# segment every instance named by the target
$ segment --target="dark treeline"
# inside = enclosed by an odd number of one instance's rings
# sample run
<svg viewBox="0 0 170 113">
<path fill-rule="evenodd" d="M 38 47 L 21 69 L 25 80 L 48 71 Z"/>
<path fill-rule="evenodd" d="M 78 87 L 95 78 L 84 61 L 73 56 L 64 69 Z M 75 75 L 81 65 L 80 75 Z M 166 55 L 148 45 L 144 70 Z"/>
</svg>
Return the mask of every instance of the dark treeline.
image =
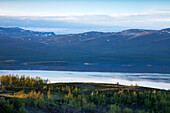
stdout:
<svg viewBox="0 0 170 113">
<path fill-rule="evenodd" d="M 0 112 L 4 112 L 15 113 L 16 111 L 21 113 L 34 112 L 32 113 L 40 112 L 63 113 L 170 113 L 170 92 L 168 91 L 141 87 L 137 86 L 132 86 L 110 85 L 106 84 L 84 83 L 64 83 L 48 84 L 47 85 L 45 81 L 43 84 L 28 88 L 24 86 L 22 87 L 10 86 L 10 84 L 5 85 L 6 91 L 5 93 L 13 91 L 15 92 L 12 94 L 4 95 L 5 99 L 1 98 L 0 101 Z M 18 91 L 14 91 L 17 87 Z"/>
</svg>

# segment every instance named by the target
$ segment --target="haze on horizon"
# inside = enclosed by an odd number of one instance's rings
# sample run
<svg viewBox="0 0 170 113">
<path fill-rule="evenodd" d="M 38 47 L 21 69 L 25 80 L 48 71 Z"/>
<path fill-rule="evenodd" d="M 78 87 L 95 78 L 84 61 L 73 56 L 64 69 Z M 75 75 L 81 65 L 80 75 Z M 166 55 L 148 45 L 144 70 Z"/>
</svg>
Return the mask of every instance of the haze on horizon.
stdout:
<svg viewBox="0 0 170 113">
<path fill-rule="evenodd" d="M 0 0 L 0 26 L 5 27 L 19 27 L 31 30 L 42 31 L 52 31 L 58 34 L 77 33 L 91 31 L 102 31 L 109 32 L 118 31 L 126 29 L 136 29 L 134 28 L 143 29 L 160 29 L 170 27 L 170 0 L 28 0 L 30 1 L 24 0 Z"/>
</svg>

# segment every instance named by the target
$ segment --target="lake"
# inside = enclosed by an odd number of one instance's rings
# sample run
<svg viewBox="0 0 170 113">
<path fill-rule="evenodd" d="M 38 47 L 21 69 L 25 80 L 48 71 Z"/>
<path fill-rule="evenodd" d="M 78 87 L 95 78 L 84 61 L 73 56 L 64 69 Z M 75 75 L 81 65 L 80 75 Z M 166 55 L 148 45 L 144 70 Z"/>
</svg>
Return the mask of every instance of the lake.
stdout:
<svg viewBox="0 0 170 113">
<path fill-rule="evenodd" d="M 38 76 L 39 76 L 44 79 L 49 79 L 51 83 L 62 82 L 85 82 L 104 83 L 110 83 L 115 84 L 118 82 L 122 85 L 129 85 L 133 84 L 134 85 L 136 84 L 140 86 L 150 87 L 154 88 L 165 89 L 170 89 L 170 74 L 154 73 L 132 73 L 114 72 L 85 72 L 67 71 L 53 71 L 35 70 L 0 70 L 0 75 L 14 74 L 18 74 L 20 76 L 24 74 L 24 75 L 33 77 Z"/>
</svg>

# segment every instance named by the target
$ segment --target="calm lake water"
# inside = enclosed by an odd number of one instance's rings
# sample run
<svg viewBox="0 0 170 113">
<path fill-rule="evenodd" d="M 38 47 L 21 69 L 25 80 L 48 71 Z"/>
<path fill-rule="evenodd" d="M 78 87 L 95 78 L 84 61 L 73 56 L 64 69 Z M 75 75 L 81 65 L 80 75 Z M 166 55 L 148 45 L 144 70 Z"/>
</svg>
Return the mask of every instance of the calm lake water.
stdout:
<svg viewBox="0 0 170 113">
<path fill-rule="evenodd" d="M 14 74 L 18 74 L 19 76 L 24 74 L 24 75 L 33 77 L 38 76 L 42 77 L 44 79 L 48 79 L 52 82 L 50 83 L 63 82 L 85 82 L 104 83 L 110 83 L 115 84 L 118 82 L 123 85 L 129 85 L 133 84 L 133 85 L 137 84 L 140 86 L 150 87 L 164 89 L 170 89 L 170 74 L 152 73 L 131 73 L 113 72 L 82 72 L 64 71 L 53 71 L 35 70 L 0 70 L 0 75 Z"/>
</svg>

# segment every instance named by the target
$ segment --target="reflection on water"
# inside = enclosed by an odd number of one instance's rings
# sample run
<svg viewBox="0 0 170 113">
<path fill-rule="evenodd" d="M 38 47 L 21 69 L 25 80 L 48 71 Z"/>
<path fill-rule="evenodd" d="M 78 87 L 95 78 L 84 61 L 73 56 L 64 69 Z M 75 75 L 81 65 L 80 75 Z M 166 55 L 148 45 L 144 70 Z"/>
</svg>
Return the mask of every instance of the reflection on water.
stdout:
<svg viewBox="0 0 170 113">
<path fill-rule="evenodd" d="M 63 71 L 50 71 L 32 70 L 0 70 L 0 75 L 14 74 L 30 76 L 34 77 L 35 76 L 39 76 L 43 78 L 44 79 L 49 79 L 52 83 L 59 82 L 86 82 L 105 83 L 111 83 L 116 84 L 118 81 L 120 84 L 127 85 L 131 85 L 131 84 L 135 85 L 136 83 L 141 86 L 157 88 L 166 89 L 170 89 L 170 74 L 151 73 L 130 73 L 112 72 L 81 72 Z"/>
</svg>

